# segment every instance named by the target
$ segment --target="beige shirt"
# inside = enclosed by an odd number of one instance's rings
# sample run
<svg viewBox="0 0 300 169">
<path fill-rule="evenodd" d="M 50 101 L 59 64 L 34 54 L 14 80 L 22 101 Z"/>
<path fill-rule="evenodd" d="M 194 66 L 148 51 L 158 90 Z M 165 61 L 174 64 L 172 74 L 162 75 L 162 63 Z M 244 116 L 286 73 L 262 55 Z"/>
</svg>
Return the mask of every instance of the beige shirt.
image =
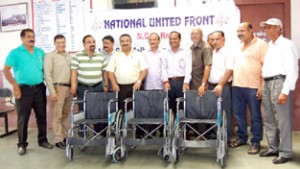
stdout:
<svg viewBox="0 0 300 169">
<path fill-rule="evenodd" d="M 54 86 L 54 83 L 61 83 L 70 84 L 71 70 L 70 66 L 71 64 L 71 56 L 66 52 L 61 54 L 54 50 L 46 55 L 44 59 L 44 71 L 46 83 L 48 88 L 50 92 L 50 94 L 52 94 L 56 93 Z"/>
<path fill-rule="evenodd" d="M 261 39 L 254 37 L 250 44 L 246 47 L 242 47 L 241 50 L 235 57 L 234 63 L 233 80 L 232 86 L 243 87 L 256 89 L 262 86 L 262 77 L 261 75 L 263 62 L 268 46 L 266 42 Z"/>
<path fill-rule="evenodd" d="M 114 72 L 116 79 L 117 83 L 123 85 L 131 84 L 135 83 L 138 79 L 140 75 L 140 72 L 148 68 L 142 53 L 133 50 L 129 53 L 128 57 L 124 52 L 120 51 L 119 51 L 112 55 L 108 64 L 108 65 L 105 70 L 110 72 Z"/>
</svg>

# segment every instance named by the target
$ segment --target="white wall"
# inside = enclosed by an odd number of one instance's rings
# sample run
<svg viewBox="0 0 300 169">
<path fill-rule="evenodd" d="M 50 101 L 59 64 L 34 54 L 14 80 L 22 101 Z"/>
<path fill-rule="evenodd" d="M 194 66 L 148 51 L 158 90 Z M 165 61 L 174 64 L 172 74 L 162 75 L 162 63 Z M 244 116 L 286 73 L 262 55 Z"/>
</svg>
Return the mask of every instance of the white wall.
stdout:
<svg viewBox="0 0 300 169">
<path fill-rule="evenodd" d="M 300 57 L 300 26 L 299 22 L 300 10 L 300 1 L 298 0 L 291 0 L 291 38 L 296 44 L 298 50 L 298 54 Z"/>
<path fill-rule="evenodd" d="M 10 50 L 20 45 L 21 44 L 20 37 L 20 33 L 19 31 L 16 31 L 12 32 L 0 32 L 0 47 L 1 45 L 0 54 L 0 69 L 4 68 L 3 67 L 4 62 L 7 55 Z M 31 0 L 12 0 L 8 1 L 0 0 L 0 5 L 14 4 L 26 2 L 28 3 L 27 8 L 28 6 L 29 25 L 32 26 L 31 19 L 32 14 L 31 11 Z"/>
</svg>

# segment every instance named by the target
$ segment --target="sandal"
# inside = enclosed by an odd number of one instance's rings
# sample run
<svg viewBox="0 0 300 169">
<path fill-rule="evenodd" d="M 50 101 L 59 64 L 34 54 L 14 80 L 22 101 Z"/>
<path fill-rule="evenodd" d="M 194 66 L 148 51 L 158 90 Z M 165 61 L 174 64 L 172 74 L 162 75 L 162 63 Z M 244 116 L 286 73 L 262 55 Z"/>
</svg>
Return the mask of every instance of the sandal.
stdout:
<svg viewBox="0 0 300 169">
<path fill-rule="evenodd" d="M 261 146 L 260 145 L 256 143 L 252 143 L 248 150 L 248 154 L 253 155 L 258 154 L 260 152 L 261 148 Z"/>
<path fill-rule="evenodd" d="M 243 145 L 246 145 L 246 142 L 242 142 L 241 139 L 239 139 L 235 140 L 235 141 L 231 143 L 230 142 L 228 146 L 231 148 L 235 148 Z"/>
</svg>

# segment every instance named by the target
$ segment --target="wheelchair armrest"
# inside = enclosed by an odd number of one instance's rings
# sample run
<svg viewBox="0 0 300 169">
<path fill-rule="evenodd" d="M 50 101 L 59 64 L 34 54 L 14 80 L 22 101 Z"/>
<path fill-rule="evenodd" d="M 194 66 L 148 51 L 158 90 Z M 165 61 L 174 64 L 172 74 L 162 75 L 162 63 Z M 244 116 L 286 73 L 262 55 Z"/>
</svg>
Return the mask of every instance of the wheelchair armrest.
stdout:
<svg viewBox="0 0 300 169">
<path fill-rule="evenodd" d="M 124 100 L 125 104 L 126 104 L 130 102 L 133 102 L 133 98 L 127 98 Z"/>
<path fill-rule="evenodd" d="M 181 98 L 177 98 L 176 101 L 177 102 L 181 102 L 185 101 L 184 97 L 179 97 Z"/>
<path fill-rule="evenodd" d="M 85 101 L 86 100 L 81 100 L 73 99 L 72 102 L 73 104 L 84 103 Z"/>
<path fill-rule="evenodd" d="M 109 103 L 118 102 L 118 99 L 116 98 L 112 98 L 114 99 L 110 99 L 109 102 Z"/>
</svg>

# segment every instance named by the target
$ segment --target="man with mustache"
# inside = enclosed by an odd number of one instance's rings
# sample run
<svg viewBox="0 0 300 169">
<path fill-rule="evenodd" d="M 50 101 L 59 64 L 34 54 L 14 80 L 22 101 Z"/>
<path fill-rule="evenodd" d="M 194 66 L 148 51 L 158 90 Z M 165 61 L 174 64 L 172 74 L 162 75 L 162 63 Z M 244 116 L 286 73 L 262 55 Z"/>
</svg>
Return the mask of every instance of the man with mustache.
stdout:
<svg viewBox="0 0 300 169">
<path fill-rule="evenodd" d="M 287 162 L 292 159 L 293 152 L 292 147 L 292 117 L 293 111 L 292 107 L 293 99 L 293 95 L 298 77 L 298 56 L 296 47 L 294 42 L 286 38 L 282 35 L 283 31 L 283 25 L 280 19 L 276 18 L 271 18 L 266 21 L 261 22 L 260 26 L 264 28 L 266 35 L 270 40 L 268 50 L 265 57 L 265 61 L 262 70 L 262 75 L 264 78 L 264 83 L 262 95 L 262 101 L 264 109 L 264 122 L 267 140 L 268 140 L 268 149 L 260 154 L 261 157 L 277 156 L 273 160 L 273 164 L 282 164 Z"/>
<path fill-rule="evenodd" d="M 130 34 L 122 34 L 119 39 L 120 40 L 121 50 L 115 53 L 110 59 L 108 66 L 106 67 L 106 71 L 108 71 L 108 77 L 112 84 L 113 91 L 118 91 L 119 104 L 118 102 L 119 109 L 124 109 L 124 99 L 132 97 L 133 90 L 143 90 L 142 82 L 147 74 L 147 67 L 146 63 L 142 54 L 132 49 L 132 40 Z"/>
<path fill-rule="evenodd" d="M 245 22 L 239 25 L 237 32 L 238 37 L 242 43 L 239 53 L 235 57 L 235 61 L 233 73 L 232 92 L 233 113 L 237 121 L 238 128 L 237 133 L 239 138 L 233 142 L 229 144 L 229 147 L 233 148 L 241 146 L 246 144 L 248 139 L 247 128 L 247 122 L 246 109 L 247 103 L 250 109 L 251 117 L 251 132 L 253 136 L 250 140 L 251 144 L 248 150 L 248 154 L 256 154 L 260 152 L 261 147 L 260 143 L 263 135 L 262 118 L 260 106 L 261 106 L 261 95 L 262 87 L 263 79 L 262 81 L 261 71 L 264 59 L 265 54 L 267 49 L 267 43 L 253 35 L 253 29 L 251 23 Z"/>
<path fill-rule="evenodd" d="M 162 72 L 164 88 L 169 90 L 168 94 L 169 96 L 169 106 L 175 114 L 176 110 L 176 98 L 183 97 L 183 84 L 185 83 L 189 83 L 190 75 L 186 77 L 186 67 L 188 67 L 188 64 L 191 64 L 189 59 L 188 52 L 181 47 L 180 46 L 181 39 L 181 35 L 180 33 L 176 31 L 172 31 L 169 35 L 169 39 L 170 49 L 167 50 L 166 54 L 162 59 Z"/>
<path fill-rule="evenodd" d="M 83 100 L 84 96 L 84 92 L 87 90 L 91 92 L 102 92 L 104 86 L 108 86 L 108 84 L 103 84 L 103 79 L 105 79 L 106 74 L 102 73 L 107 65 L 107 62 L 105 58 L 102 54 L 95 51 L 96 47 L 96 43 L 94 37 L 90 35 L 85 35 L 82 41 L 84 49 L 76 54 L 71 61 L 71 94 L 76 95 L 79 100 Z M 98 131 L 102 128 L 100 125 L 94 125 L 94 130 Z M 78 104 L 79 110 L 83 110 L 83 104 Z M 107 83 L 109 82 L 104 82 Z"/>
<path fill-rule="evenodd" d="M 104 36 L 102 40 L 103 48 L 102 54 L 105 56 L 107 62 L 109 62 L 109 61 L 111 57 L 115 52 L 114 49 L 114 39 L 111 35 L 108 35 Z M 112 91 L 112 86 L 110 82 L 109 81 L 107 72 L 106 71 L 102 73 L 106 73 L 105 80 L 104 78 L 105 84 L 108 84 L 108 86 L 105 86 L 104 84 L 104 90 L 105 92 Z"/>
<path fill-rule="evenodd" d="M 46 104 L 46 88 L 43 82 L 44 81 L 43 66 L 43 62 L 45 54 L 43 50 L 34 46 L 35 40 L 35 35 L 33 29 L 23 29 L 20 34 L 21 40 L 23 43 L 22 45 L 10 51 L 6 59 L 5 64 L 3 70 L 4 75 L 8 81 L 13 87 L 13 93 L 16 100 L 16 105 L 18 120 L 17 130 L 18 130 L 18 155 L 25 155 L 28 144 L 27 139 L 28 122 L 32 108 L 36 114 L 36 118 L 38 130 L 38 145 L 44 148 L 52 149 L 53 145 L 50 144 L 47 139 Z M 11 72 L 12 67 L 14 72 L 14 78 Z"/>
</svg>

